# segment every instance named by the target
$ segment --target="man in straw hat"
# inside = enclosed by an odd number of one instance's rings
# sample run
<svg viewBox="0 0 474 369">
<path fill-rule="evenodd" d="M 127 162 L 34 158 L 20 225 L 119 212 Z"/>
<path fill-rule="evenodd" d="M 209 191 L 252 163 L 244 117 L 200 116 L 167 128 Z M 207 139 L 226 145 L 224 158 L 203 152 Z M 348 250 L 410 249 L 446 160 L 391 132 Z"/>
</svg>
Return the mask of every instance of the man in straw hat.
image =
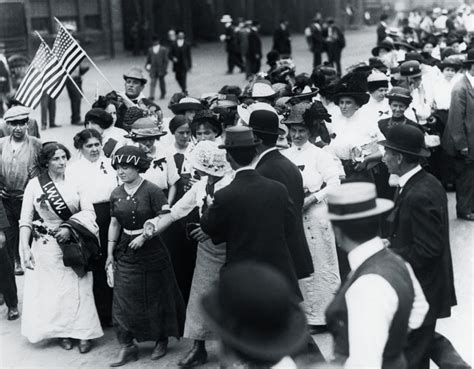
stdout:
<svg viewBox="0 0 474 369">
<path fill-rule="evenodd" d="M 333 226 L 338 246 L 347 252 L 351 272 L 329 306 L 326 312 L 327 325 L 334 338 L 334 351 L 335 361 L 347 367 L 380 368 L 406 368 L 404 350 L 407 339 L 408 330 L 418 328 L 422 323 L 428 307 L 421 288 L 410 267 L 403 259 L 384 247 L 384 243 L 379 236 L 380 215 L 393 208 L 393 201 L 378 198 L 374 184 L 359 182 L 357 183 L 346 183 L 328 193 L 328 205 L 327 214 Z"/>
<path fill-rule="evenodd" d="M 451 306 L 456 305 L 449 235 L 449 222 L 446 193 L 442 185 L 435 177 L 423 170 L 420 164 L 423 158 L 429 156 L 429 152 L 424 146 L 424 136 L 420 130 L 410 125 L 398 125 L 388 130 L 387 139 L 380 142 L 385 148 L 383 160 L 391 174 L 399 176 L 399 185 L 395 195 L 395 208 L 387 218 L 388 234 L 392 250 L 401 256 L 411 265 L 429 304 L 429 310 L 421 327 L 411 332 L 405 352 L 409 368 L 416 369 L 429 368 L 429 354 L 438 318 L 450 317 Z"/>
<path fill-rule="evenodd" d="M 456 195 L 456 207 L 457 217 L 465 220 L 474 221 L 474 110 L 471 108 L 474 107 L 474 50 L 470 50 L 464 63 L 467 70 L 461 80 L 454 86 L 451 97 L 451 103 L 446 128 L 442 140 L 442 146 L 446 150 L 447 154 L 454 158 L 454 164 Z"/>
</svg>

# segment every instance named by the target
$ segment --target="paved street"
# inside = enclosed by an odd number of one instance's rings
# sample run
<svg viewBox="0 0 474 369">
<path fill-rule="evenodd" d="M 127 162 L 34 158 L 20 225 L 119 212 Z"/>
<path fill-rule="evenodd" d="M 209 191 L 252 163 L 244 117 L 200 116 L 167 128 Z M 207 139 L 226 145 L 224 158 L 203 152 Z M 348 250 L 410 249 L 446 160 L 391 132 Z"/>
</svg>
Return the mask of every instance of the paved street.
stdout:
<svg viewBox="0 0 474 369">
<path fill-rule="evenodd" d="M 3 305 L 0 309 L 0 368 L 106 368 L 115 358 L 119 348 L 112 329 L 107 329 L 104 336 L 94 342 L 94 347 L 90 353 L 82 356 L 76 349 L 67 352 L 58 347 L 55 340 L 32 345 L 20 333 L 21 319 L 13 322 L 6 321 L 6 309 Z M 465 359 L 472 365 L 473 327 L 472 315 L 473 309 L 473 264 L 474 224 L 467 222 L 458 221 L 455 217 L 453 194 L 449 194 L 450 209 L 451 241 L 458 306 L 453 309 L 453 317 L 439 321 L 438 331 L 447 336 Z M 188 78 L 190 95 L 199 96 L 204 93 L 216 91 L 223 85 L 235 84 L 242 85 L 244 81 L 243 74 L 225 75 L 226 67 L 224 48 L 221 43 L 202 44 L 193 49 L 193 69 Z M 149 357 L 154 343 L 140 344 L 140 360 L 136 363 L 130 363 L 125 368 L 174 368 L 179 358 L 191 344 L 187 339 L 180 342 L 171 340 L 169 354 L 157 362 L 151 361 Z M 343 68 L 362 60 L 366 60 L 375 41 L 375 30 L 369 28 L 347 34 L 347 47 L 343 54 Z M 67 95 L 64 91 L 58 101 L 57 123 L 63 127 L 42 132 L 43 141 L 58 140 L 72 148 L 72 136 L 82 128 L 69 125 L 70 108 Z M 123 86 L 122 74 L 131 66 L 144 64 L 144 58 L 122 56 L 112 60 L 99 60 L 98 64 L 103 72 L 108 77 L 115 89 L 120 90 Z M 310 71 L 312 60 L 303 36 L 294 36 L 293 40 L 294 56 L 298 72 Z M 92 69 L 86 74 L 83 84 L 86 96 L 92 100 L 98 84 L 99 93 L 103 94 L 111 90 L 96 72 Z M 325 355 L 330 355 L 331 341 L 327 334 L 313 336 Z M 205 368 L 217 368 L 217 344 L 210 345 L 210 362 Z M 169 74 L 167 78 L 168 98 L 178 90 L 173 74 Z M 21 305 L 24 278 L 18 276 L 17 280 Z M 167 101 L 157 101 L 165 111 L 165 116 L 169 115 Z M 265 54 L 270 48 L 270 39 L 266 38 L 264 42 Z M 87 104 L 83 101 L 82 115 L 88 110 Z M 39 108 L 33 115 L 39 118 Z M 148 88 L 144 93 L 148 95 Z"/>
</svg>

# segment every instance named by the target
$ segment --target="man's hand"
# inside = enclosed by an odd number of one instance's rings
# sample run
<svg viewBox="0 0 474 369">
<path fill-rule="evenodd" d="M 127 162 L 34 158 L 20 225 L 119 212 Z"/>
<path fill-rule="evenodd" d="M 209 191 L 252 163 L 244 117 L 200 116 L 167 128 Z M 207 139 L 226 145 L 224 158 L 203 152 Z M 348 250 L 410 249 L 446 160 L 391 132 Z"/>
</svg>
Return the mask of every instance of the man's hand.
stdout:
<svg viewBox="0 0 474 369">
<path fill-rule="evenodd" d="M 209 236 L 202 231 L 201 227 L 199 227 L 190 232 L 190 236 L 199 242 L 203 242 L 209 239 Z"/>
<path fill-rule="evenodd" d="M 0 248 L 1 250 L 4 246 L 5 248 L 6 238 L 4 232 L 0 230 Z"/>
</svg>

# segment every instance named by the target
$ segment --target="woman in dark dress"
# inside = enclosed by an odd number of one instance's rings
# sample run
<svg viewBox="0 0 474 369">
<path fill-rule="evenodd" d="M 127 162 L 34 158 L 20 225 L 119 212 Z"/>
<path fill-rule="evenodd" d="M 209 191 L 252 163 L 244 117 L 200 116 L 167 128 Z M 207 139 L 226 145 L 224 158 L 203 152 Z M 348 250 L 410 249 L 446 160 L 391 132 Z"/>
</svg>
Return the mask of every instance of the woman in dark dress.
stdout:
<svg viewBox="0 0 474 369">
<path fill-rule="evenodd" d="M 143 150 L 133 146 L 123 146 L 113 155 L 112 164 L 123 184 L 112 192 L 110 201 L 111 211 L 111 220 L 109 231 L 107 267 L 111 264 L 115 266 L 114 277 L 113 319 L 121 349 L 117 361 L 111 364 L 112 367 L 120 366 L 131 360 L 138 359 L 138 348 L 133 342 L 133 338 L 139 342 L 155 340 L 156 344 L 151 356 L 153 361 L 167 354 L 168 337 L 182 337 L 185 313 L 184 303 L 178 287 L 167 249 L 159 237 L 147 239 L 143 233 L 143 225 L 146 220 L 155 217 L 161 213 L 163 207 L 167 202 L 163 192 L 155 185 L 139 176 L 149 168 L 150 162 Z"/>
</svg>

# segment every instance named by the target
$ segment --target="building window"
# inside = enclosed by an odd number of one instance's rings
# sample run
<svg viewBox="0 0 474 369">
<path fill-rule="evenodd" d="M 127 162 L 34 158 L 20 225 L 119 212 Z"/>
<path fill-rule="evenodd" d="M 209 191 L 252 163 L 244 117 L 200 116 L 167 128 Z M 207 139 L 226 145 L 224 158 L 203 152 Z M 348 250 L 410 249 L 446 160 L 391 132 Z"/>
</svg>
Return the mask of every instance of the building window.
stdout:
<svg viewBox="0 0 474 369">
<path fill-rule="evenodd" d="M 31 26 L 32 30 L 36 31 L 43 34 L 49 34 L 50 32 L 50 21 L 49 17 L 33 17 L 35 18 L 31 18 Z"/>
</svg>

